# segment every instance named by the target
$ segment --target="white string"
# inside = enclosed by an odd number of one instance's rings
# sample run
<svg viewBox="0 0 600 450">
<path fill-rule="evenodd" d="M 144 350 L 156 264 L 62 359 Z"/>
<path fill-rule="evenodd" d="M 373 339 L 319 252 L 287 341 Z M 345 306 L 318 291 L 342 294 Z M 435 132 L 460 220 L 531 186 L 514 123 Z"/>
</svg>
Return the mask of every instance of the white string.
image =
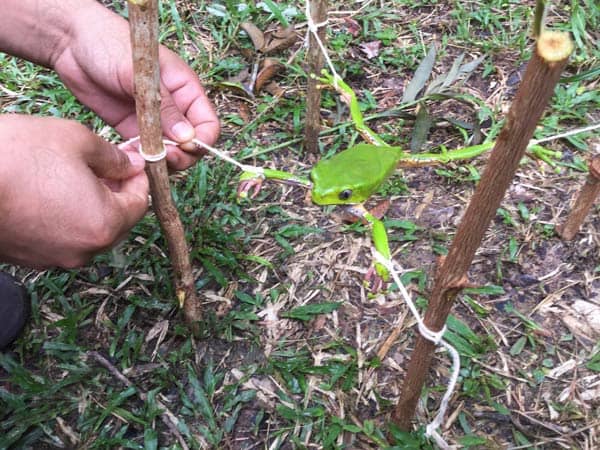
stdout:
<svg viewBox="0 0 600 450">
<path fill-rule="evenodd" d="M 600 128 L 600 123 L 596 123 L 583 127 L 569 130 L 565 132 L 536 140 L 532 139 L 529 144 L 530 146 L 539 144 L 557 139 L 561 139 L 567 137 L 580 133 L 591 131 Z"/>
<path fill-rule="evenodd" d="M 452 360 L 452 373 L 449 380 L 447 389 L 442 399 L 438 412 L 432 421 L 426 427 L 425 435 L 433 438 L 438 446 L 443 449 L 449 449 L 450 447 L 436 430 L 440 427 L 445 416 L 449 402 L 457 383 L 460 370 L 460 357 L 455 348 L 442 338 L 446 330 L 446 325 L 438 332 L 429 329 L 425 324 L 412 300 L 410 295 L 400 280 L 399 271 L 393 261 L 385 257 L 373 248 L 373 255 L 376 261 L 382 265 L 389 271 L 401 294 L 405 302 L 409 308 L 417 323 L 419 331 L 423 337 L 437 345 L 441 345 L 450 353 Z"/>
<path fill-rule="evenodd" d="M 337 81 L 339 76 L 335 68 L 323 43 L 318 35 L 318 29 L 323 26 L 326 26 L 328 22 L 327 20 L 323 22 L 319 23 L 315 23 L 312 17 L 310 10 L 310 4 L 309 0 L 306 0 L 305 5 L 305 13 L 307 21 L 307 25 L 308 31 L 306 39 L 306 44 L 307 48 L 309 44 L 309 37 L 311 32 L 326 61 L 328 67 L 333 77 L 333 84 L 336 89 L 338 86 Z"/>
<path fill-rule="evenodd" d="M 236 166 L 245 172 L 255 173 L 259 177 L 264 178 L 264 169 L 260 167 L 242 164 L 225 153 L 205 143 L 199 139 L 195 138 L 191 140 L 196 146 L 204 148 L 219 158 Z M 158 161 L 166 156 L 166 147 L 163 147 L 165 151 L 158 155 L 149 155 L 142 152 L 141 143 L 139 146 L 139 151 L 145 160 L 152 162 Z M 140 139 L 138 135 L 119 144 L 117 147 L 121 149 Z M 162 142 L 165 145 L 179 146 L 181 144 L 168 139 L 163 139 Z"/>
<path fill-rule="evenodd" d="M 261 177 L 264 177 L 264 169 L 261 167 L 243 164 L 234 159 L 225 153 L 205 143 L 199 139 L 195 138 L 191 141 L 198 146 L 204 148 L 219 158 L 224 160 L 236 166 L 245 172 L 253 173 Z M 163 142 L 173 145 L 180 145 L 170 141 L 167 142 L 166 140 Z"/>
<path fill-rule="evenodd" d="M 141 143 L 138 146 L 138 151 L 145 160 L 149 162 L 154 162 L 159 161 L 166 157 L 167 153 L 167 149 L 164 145 L 166 143 L 163 139 L 163 148 L 162 152 L 155 154 L 148 154 L 144 152 Z M 140 140 L 140 136 L 136 136 L 125 141 L 118 145 L 118 148 L 121 149 L 128 145 L 129 145 L 136 141 Z"/>
</svg>

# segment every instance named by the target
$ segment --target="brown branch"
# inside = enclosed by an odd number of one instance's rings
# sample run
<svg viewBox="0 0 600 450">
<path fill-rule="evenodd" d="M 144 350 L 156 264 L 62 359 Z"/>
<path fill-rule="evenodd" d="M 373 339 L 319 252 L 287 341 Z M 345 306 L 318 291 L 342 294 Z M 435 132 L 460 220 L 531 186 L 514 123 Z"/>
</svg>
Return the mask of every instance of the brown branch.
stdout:
<svg viewBox="0 0 600 450">
<path fill-rule="evenodd" d="M 138 123 L 140 134 L 140 142 L 144 153 L 148 155 L 159 155 L 163 152 L 162 131 L 160 120 L 160 74 L 158 55 L 158 17 L 157 0 L 129 0 L 129 15 L 134 73 L 134 90 Z M 153 202 L 153 206 L 160 223 L 168 244 L 170 257 L 174 272 L 174 282 L 177 299 L 183 308 L 186 321 L 192 325 L 202 318 L 201 306 L 196 293 L 184 229 L 171 194 L 165 158 L 158 161 L 148 163 L 147 170 Z"/>
<path fill-rule="evenodd" d="M 316 75 L 320 74 L 323 64 L 324 56 L 313 34 L 310 32 L 309 41 L 309 48 L 307 54 L 309 73 L 307 85 L 306 115 L 305 136 L 304 143 L 306 151 L 313 154 L 318 153 L 318 139 L 321 126 L 321 117 L 320 113 L 321 101 L 321 91 L 318 86 L 318 81 L 310 75 L 314 74 Z M 314 23 L 319 24 L 325 22 L 327 18 L 327 0 L 308 0 L 310 5 L 311 16 Z M 319 39 L 323 42 L 326 36 L 326 31 L 325 26 L 321 26 L 317 32 Z"/>
<path fill-rule="evenodd" d="M 127 387 L 134 387 L 138 396 L 142 401 L 146 401 L 148 396 L 145 392 L 141 391 L 121 372 L 109 361 L 99 353 L 95 351 L 89 351 L 86 356 L 93 358 L 98 363 L 109 371 L 113 377 L 114 377 Z M 183 449 L 186 450 L 190 449 L 178 429 L 178 419 L 159 399 L 155 399 L 156 406 L 163 411 L 160 416 L 162 421 L 176 438 Z"/>
<path fill-rule="evenodd" d="M 539 39 L 518 91 L 508 113 L 505 124 L 498 138 L 480 181 L 459 226 L 448 254 L 437 273 L 428 308 L 424 318 L 425 325 L 434 332 L 443 329 L 455 297 L 466 284 L 466 273 L 490 223 L 512 180 L 545 107 L 552 95 L 572 48 L 572 44 L 567 34 L 551 32 L 543 32 Z M 436 345 L 419 335 L 409 364 L 400 399 L 393 414 L 393 419 L 401 429 L 408 430 L 435 350 Z"/>
<path fill-rule="evenodd" d="M 600 194 L 600 156 L 596 156 L 588 163 L 589 173 L 585 183 L 579 192 L 575 203 L 564 224 L 559 229 L 559 233 L 564 240 L 572 240 L 578 232 L 582 223 L 588 214 L 596 199 Z"/>
</svg>

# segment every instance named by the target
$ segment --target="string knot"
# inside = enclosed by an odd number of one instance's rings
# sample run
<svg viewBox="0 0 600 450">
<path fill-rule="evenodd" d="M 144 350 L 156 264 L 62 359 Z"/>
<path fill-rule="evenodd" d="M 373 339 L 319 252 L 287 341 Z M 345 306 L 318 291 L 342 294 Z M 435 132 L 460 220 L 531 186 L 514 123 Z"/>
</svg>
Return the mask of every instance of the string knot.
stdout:
<svg viewBox="0 0 600 450">
<path fill-rule="evenodd" d="M 445 326 L 440 330 L 436 332 L 430 329 L 426 326 L 422 320 L 418 320 L 418 329 L 421 335 L 426 339 L 430 341 L 436 345 L 439 345 L 442 340 L 447 328 Z"/>
<path fill-rule="evenodd" d="M 157 154 L 149 154 L 144 152 L 140 141 L 138 145 L 138 152 L 146 161 L 151 162 L 156 162 L 161 160 L 167 156 L 167 150 L 164 144 L 170 144 L 177 145 L 176 143 L 167 140 L 163 140 L 162 144 L 163 144 L 161 152 Z M 120 150 L 133 143 L 140 140 L 140 136 L 135 136 L 119 144 L 118 147 Z"/>
<path fill-rule="evenodd" d="M 156 162 L 161 160 L 165 158 L 167 154 L 167 150 L 165 146 L 163 144 L 161 153 L 155 154 L 149 154 L 144 152 L 141 143 L 139 144 L 138 151 L 139 153 L 146 161 L 151 162 Z"/>
</svg>

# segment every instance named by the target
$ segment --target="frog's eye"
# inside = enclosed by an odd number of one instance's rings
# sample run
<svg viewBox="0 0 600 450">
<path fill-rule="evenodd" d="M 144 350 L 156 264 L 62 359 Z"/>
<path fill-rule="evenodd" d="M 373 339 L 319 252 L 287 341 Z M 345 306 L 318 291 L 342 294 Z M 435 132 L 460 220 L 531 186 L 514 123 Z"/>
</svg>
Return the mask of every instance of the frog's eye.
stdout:
<svg viewBox="0 0 600 450">
<path fill-rule="evenodd" d="M 341 191 L 338 196 L 340 200 L 347 200 L 351 198 L 352 194 L 352 190 L 350 189 L 346 189 L 342 191 Z"/>
</svg>

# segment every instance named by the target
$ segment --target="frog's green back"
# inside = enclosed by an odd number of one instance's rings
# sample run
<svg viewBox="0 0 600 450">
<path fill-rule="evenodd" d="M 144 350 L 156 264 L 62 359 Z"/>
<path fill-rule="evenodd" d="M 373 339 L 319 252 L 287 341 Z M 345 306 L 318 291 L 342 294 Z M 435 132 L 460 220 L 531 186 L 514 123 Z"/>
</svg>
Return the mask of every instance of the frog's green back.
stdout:
<svg viewBox="0 0 600 450">
<path fill-rule="evenodd" d="M 335 204 L 356 204 L 364 201 L 379 188 L 383 182 L 394 170 L 402 154 L 401 147 L 376 146 L 371 144 L 359 144 L 333 156 L 329 159 L 319 161 L 311 171 L 311 178 L 313 182 L 312 197 L 313 202 L 320 205 Z"/>
</svg>

